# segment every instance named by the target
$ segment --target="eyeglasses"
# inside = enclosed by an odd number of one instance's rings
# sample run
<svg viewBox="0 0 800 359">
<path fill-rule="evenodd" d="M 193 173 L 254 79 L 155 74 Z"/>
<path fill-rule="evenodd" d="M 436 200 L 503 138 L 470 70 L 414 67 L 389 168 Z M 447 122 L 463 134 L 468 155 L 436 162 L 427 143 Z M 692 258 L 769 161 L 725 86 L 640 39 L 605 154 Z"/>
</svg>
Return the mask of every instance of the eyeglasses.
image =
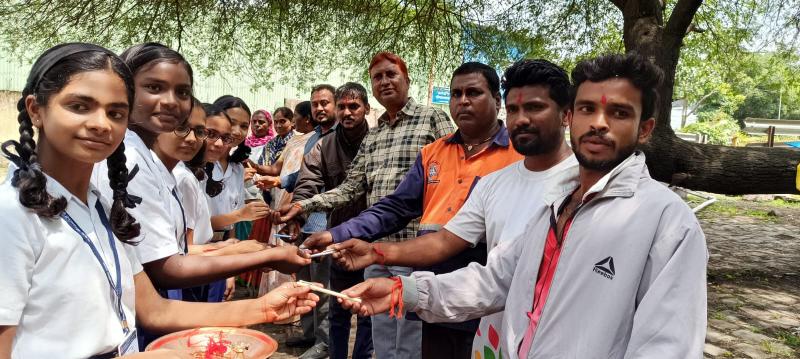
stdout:
<svg viewBox="0 0 800 359">
<path fill-rule="evenodd" d="M 229 145 L 233 143 L 234 142 L 234 138 L 229 134 L 223 135 L 218 132 L 214 130 L 208 129 L 206 129 L 206 139 L 211 141 L 214 142 L 219 139 L 221 139 L 224 145 Z"/>
<path fill-rule="evenodd" d="M 185 125 L 180 125 L 174 130 L 174 134 L 182 138 L 188 136 L 189 132 L 194 132 L 195 136 L 198 140 L 202 140 L 206 138 L 209 134 L 207 129 L 202 126 L 198 126 L 193 128 Z"/>
</svg>

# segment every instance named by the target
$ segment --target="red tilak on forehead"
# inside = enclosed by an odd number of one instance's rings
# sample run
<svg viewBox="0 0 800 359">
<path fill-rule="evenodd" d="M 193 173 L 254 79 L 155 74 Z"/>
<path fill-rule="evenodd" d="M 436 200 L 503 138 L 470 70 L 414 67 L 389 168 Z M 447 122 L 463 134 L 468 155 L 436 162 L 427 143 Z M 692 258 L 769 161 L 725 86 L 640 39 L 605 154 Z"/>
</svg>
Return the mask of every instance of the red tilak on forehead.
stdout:
<svg viewBox="0 0 800 359">
<path fill-rule="evenodd" d="M 605 95 L 603 94 L 601 98 L 601 103 L 604 105 L 608 104 L 607 103 L 607 99 Z"/>
<path fill-rule="evenodd" d="M 521 105 L 522 101 L 522 96 L 521 92 L 519 92 L 516 97 L 517 105 Z"/>
</svg>

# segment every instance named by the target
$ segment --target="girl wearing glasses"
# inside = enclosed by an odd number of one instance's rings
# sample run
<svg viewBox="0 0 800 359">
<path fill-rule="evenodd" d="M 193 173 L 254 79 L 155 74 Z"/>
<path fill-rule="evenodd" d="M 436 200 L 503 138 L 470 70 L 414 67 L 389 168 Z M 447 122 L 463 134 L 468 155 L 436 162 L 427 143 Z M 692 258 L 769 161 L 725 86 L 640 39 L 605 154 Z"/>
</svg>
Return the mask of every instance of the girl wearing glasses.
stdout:
<svg viewBox="0 0 800 359">
<path fill-rule="evenodd" d="M 188 247 L 188 254 L 211 256 L 246 253 L 264 249 L 264 246 L 255 241 L 229 242 L 222 242 L 210 243 L 213 238 L 213 232 L 211 224 L 211 217 L 205 190 L 206 174 L 203 170 L 193 170 L 189 168 L 191 160 L 197 162 L 198 169 L 205 167 L 203 148 L 209 132 L 206 127 L 206 113 L 200 101 L 195 100 L 195 104 L 188 119 L 173 131 L 160 134 L 155 141 L 152 152 L 156 154 L 166 169 L 170 170 L 175 179 L 177 192 L 180 202 L 175 204 L 183 208 L 186 222 L 186 230 L 185 237 Z"/>
<path fill-rule="evenodd" d="M 231 121 L 231 135 L 234 141 L 231 145 L 230 155 L 219 159 L 215 164 L 213 178 L 221 178 L 223 183 L 223 193 L 211 200 L 212 212 L 216 214 L 227 213 L 242 208 L 246 202 L 257 200 L 263 205 L 263 209 L 266 209 L 266 205 L 259 197 L 259 191 L 253 184 L 250 177 L 245 176 L 244 164 L 248 159 L 252 151 L 245 143 L 251 116 L 251 112 L 248 106 L 242 99 L 229 95 L 225 95 L 214 101 L 214 105 L 222 109 Z M 252 227 L 252 221 L 240 221 L 224 228 L 226 238 L 234 238 L 243 239 L 248 238 Z"/>
<path fill-rule="evenodd" d="M 206 105 L 208 136 L 206 143 L 205 159 L 213 170 L 208 177 L 214 192 L 219 194 L 208 198 L 210 210 L 212 227 L 216 232 L 214 236 L 215 244 L 224 241 L 236 240 L 233 229 L 236 224 L 251 221 L 262 218 L 267 214 L 268 208 L 263 201 L 252 201 L 245 203 L 243 169 L 242 164 L 232 162 L 230 154 L 231 146 L 235 145 L 236 137 L 232 133 L 234 120 L 229 116 L 228 112 L 218 106 L 210 104 Z M 228 281 L 218 281 L 210 283 L 207 298 L 211 302 L 221 301 L 232 294 L 234 281 L 228 278 Z M 243 241 L 247 243 L 254 241 Z"/>
<path fill-rule="evenodd" d="M 262 250 L 265 246 L 255 241 L 244 241 L 227 246 L 230 242 L 209 243 L 213 236 L 210 213 L 205 193 L 202 189 L 200 181 L 184 162 L 204 155 L 199 154 L 207 136 L 206 121 L 206 113 L 199 101 L 193 99 L 195 103 L 188 119 L 173 131 L 159 134 L 153 146 L 152 152 L 157 155 L 162 165 L 158 167 L 171 173 L 161 173 L 177 190 L 178 196 L 171 198 L 171 204 L 183 210 L 181 219 L 185 222 L 185 244 L 188 254 L 211 256 L 246 253 Z M 209 285 L 182 289 L 182 299 L 193 301 L 208 301 Z M 221 280 L 222 289 L 227 299 L 232 297 L 234 286 L 233 279 Z M 174 182 L 170 181 L 169 176 L 174 174 Z M 198 171 L 202 175 L 206 174 L 202 171 Z M 197 167 L 204 167 L 201 163 Z"/>
<path fill-rule="evenodd" d="M 0 358 L 111 358 L 137 352 L 137 326 L 160 332 L 168 332 L 204 326 L 239 326 L 279 320 L 310 311 L 318 299 L 305 288 L 288 285 L 261 298 L 214 305 L 168 301 L 159 296 L 137 258 L 136 246 L 150 239 L 139 235 L 147 216 L 136 218 L 129 214 L 138 201 L 128 194 L 127 146 L 122 145 L 131 114 L 135 112 L 134 77 L 123 61 L 107 49 L 91 44 L 69 43 L 46 50 L 33 65 L 18 105 L 19 140 L 4 143 L 1 150 L 13 164 L 10 180 L 0 185 L 0 226 L 5 232 L 3 249 L 0 253 L 0 288 L 4 288 L 0 303 Z M 91 181 L 93 165 L 104 160 L 109 170 L 106 174 L 114 193 L 107 198 Z M 160 351 L 130 355 L 142 358 L 177 358 L 186 356 L 175 352 Z"/>
<path fill-rule="evenodd" d="M 127 131 L 124 140 L 127 170 L 130 174 L 129 190 L 138 197 L 134 200 L 139 203 L 131 212 L 141 225 L 142 237 L 136 248 L 137 254 L 145 270 L 164 296 L 177 299 L 182 297 L 180 291 L 167 292 L 167 290 L 200 285 L 226 278 L 245 271 L 266 266 L 289 272 L 293 272 L 309 262 L 290 250 L 270 249 L 245 254 L 213 257 L 199 256 L 184 256 L 188 251 L 185 238 L 185 208 L 177 207 L 179 197 L 172 184 L 174 179 L 157 156 L 150 151 L 159 134 L 171 132 L 187 119 L 192 109 L 192 68 L 182 55 L 160 44 L 148 43 L 130 47 L 121 56 L 134 75 L 135 95 Z M 108 180 L 109 165 L 104 161 L 94 170 L 93 181 L 107 197 L 112 198 L 112 187 Z"/>
</svg>

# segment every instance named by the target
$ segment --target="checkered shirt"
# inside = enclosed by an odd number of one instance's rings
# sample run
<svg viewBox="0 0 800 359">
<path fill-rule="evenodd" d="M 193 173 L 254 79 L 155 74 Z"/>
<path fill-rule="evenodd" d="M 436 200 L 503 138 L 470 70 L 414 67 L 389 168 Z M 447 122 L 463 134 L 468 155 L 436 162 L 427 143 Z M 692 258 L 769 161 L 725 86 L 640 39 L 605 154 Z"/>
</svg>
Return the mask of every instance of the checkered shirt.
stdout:
<svg viewBox="0 0 800 359">
<path fill-rule="evenodd" d="M 331 211 L 353 201 L 366 192 L 367 205 L 371 206 L 385 196 L 394 192 L 396 188 L 413 165 L 422 147 L 438 139 L 455 131 L 455 126 L 444 111 L 437 108 L 420 105 L 410 98 L 398 115 L 393 127 L 389 123 L 388 114 L 384 113 L 378 120 L 378 127 L 370 130 L 363 142 L 347 173 L 347 177 L 341 185 L 334 189 L 299 202 L 305 213 L 317 211 Z M 419 220 L 417 219 L 400 231 L 377 241 L 397 242 L 414 238 L 419 227 Z"/>
</svg>

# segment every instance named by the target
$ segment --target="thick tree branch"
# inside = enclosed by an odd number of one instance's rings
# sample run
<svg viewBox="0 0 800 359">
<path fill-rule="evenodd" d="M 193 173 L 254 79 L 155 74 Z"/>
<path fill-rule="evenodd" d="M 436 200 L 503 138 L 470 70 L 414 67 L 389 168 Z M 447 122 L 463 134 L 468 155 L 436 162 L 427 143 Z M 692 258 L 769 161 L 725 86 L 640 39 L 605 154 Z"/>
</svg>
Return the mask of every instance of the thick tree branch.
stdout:
<svg viewBox="0 0 800 359">
<path fill-rule="evenodd" d="M 677 37 L 682 39 L 687 32 L 697 11 L 702 4 L 702 0 L 679 0 L 674 9 L 665 27 L 664 32 L 667 35 L 671 37 Z"/>
</svg>

